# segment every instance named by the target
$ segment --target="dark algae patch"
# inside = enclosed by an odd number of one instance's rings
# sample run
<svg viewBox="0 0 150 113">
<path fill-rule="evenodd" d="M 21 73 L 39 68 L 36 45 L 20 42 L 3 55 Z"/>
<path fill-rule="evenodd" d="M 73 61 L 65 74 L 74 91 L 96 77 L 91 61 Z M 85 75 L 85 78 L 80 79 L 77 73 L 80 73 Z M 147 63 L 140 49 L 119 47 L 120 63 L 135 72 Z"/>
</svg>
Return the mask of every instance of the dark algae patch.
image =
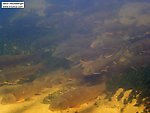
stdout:
<svg viewBox="0 0 150 113">
<path fill-rule="evenodd" d="M 137 70 L 133 70 L 128 72 L 121 75 L 121 77 L 112 77 L 112 80 L 109 80 L 107 83 L 107 91 L 111 91 L 113 95 L 117 90 L 118 88 L 122 88 L 126 90 L 132 89 L 132 92 L 130 94 L 128 99 L 124 100 L 124 104 L 127 104 L 133 102 L 131 101 L 137 97 L 137 104 L 136 102 L 135 106 L 141 106 L 139 105 L 144 104 L 146 107 L 144 111 L 144 113 L 149 113 L 150 111 L 150 105 L 149 103 L 150 99 L 150 95 L 149 97 L 150 93 L 150 65 L 146 66 L 148 67 L 142 67 Z M 119 101 L 123 94 L 123 92 L 122 91 L 118 97 L 118 99 Z M 138 97 L 136 96 L 139 95 Z"/>
</svg>

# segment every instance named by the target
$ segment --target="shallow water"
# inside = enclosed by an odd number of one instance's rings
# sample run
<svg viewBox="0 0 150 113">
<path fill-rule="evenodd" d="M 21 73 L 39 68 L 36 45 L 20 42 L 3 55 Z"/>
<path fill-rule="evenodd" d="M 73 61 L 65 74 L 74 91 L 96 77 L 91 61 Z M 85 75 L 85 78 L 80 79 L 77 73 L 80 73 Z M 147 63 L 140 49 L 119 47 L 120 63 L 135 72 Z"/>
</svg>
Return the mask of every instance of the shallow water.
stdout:
<svg viewBox="0 0 150 113">
<path fill-rule="evenodd" d="M 101 112 L 110 113 L 122 113 L 150 112 L 149 98 L 150 90 L 149 91 L 150 83 L 150 32 L 150 2 L 147 0 L 135 0 L 131 1 L 127 0 L 76 0 L 56 0 L 52 1 L 40 0 L 35 1 L 30 0 L 24 1 L 27 6 L 23 9 L 0 9 L 0 102 L 1 100 L 0 108 L 4 108 L 0 112 L 5 113 L 42 113 L 40 112 L 49 113 L 53 112 L 60 113 L 97 113 Z M 105 84 L 106 86 L 101 86 L 101 84 Z"/>
</svg>

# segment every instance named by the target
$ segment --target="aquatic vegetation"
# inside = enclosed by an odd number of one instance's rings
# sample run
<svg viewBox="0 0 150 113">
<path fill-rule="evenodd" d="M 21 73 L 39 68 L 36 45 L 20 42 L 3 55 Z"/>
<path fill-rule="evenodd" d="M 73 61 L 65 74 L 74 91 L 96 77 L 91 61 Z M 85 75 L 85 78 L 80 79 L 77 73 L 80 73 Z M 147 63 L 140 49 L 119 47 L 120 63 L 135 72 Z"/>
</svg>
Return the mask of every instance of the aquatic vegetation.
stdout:
<svg viewBox="0 0 150 113">
<path fill-rule="evenodd" d="M 150 75 L 149 77 L 150 70 L 150 66 L 145 67 L 144 69 L 144 67 L 137 70 L 133 70 L 128 72 L 129 73 L 124 73 L 122 76 L 118 77 L 113 77 L 112 80 L 108 81 L 107 86 L 107 90 L 113 92 L 114 92 L 119 88 L 124 88 L 125 90 L 132 89 L 133 89 L 133 90 L 130 95 L 128 99 L 128 100 L 123 101 L 126 103 L 126 104 L 133 101 L 131 100 L 136 97 L 138 95 L 140 96 L 136 99 L 138 99 L 137 104 L 138 105 L 145 104 L 143 105 L 147 106 L 147 109 L 150 110 L 150 107 L 148 103 L 150 99 L 149 97 L 150 93 L 149 89 L 150 85 Z"/>
</svg>

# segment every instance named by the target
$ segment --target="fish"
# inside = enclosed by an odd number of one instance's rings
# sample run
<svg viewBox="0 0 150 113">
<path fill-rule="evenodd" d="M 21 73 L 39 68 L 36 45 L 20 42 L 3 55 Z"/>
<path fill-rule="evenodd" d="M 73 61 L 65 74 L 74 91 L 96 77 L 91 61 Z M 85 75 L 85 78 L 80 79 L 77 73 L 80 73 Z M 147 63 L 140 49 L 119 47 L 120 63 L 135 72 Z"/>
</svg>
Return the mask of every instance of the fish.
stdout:
<svg viewBox="0 0 150 113">
<path fill-rule="evenodd" d="M 100 84 L 102 85 L 98 85 L 87 87 L 88 86 L 84 87 L 83 87 L 75 89 L 74 89 L 65 93 L 62 95 L 61 95 L 52 101 L 49 107 L 49 110 L 54 111 L 67 110 L 65 109 L 71 108 L 75 108 L 80 106 L 81 105 L 90 101 L 96 97 L 103 93 L 106 87 L 105 84 Z"/>
<path fill-rule="evenodd" d="M 112 35 L 114 33 L 110 32 L 107 32 L 105 33 L 104 34 Z"/>
<path fill-rule="evenodd" d="M 15 102 L 22 102 L 26 100 L 24 99 L 20 99 Z"/>
</svg>

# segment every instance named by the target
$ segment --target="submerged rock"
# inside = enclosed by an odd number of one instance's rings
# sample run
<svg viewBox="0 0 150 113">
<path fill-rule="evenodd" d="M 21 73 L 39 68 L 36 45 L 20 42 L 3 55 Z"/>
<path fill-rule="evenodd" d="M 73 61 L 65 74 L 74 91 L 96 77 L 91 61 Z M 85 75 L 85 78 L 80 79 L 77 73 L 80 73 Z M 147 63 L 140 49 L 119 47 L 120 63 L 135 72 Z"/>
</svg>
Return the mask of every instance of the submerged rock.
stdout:
<svg viewBox="0 0 150 113">
<path fill-rule="evenodd" d="M 43 103 L 46 104 L 51 104 L 54 100 L 55 102 L 55 99 L 61 95 L 62 95 L 70 90 L 72 88 L 64 88 L 62 89 L 61 89 L 57 91 L 50 94 L 43 99 Z"/>
<path fill-rule="evenodd" d="M 65 110 L 69 108 L 72 108 L 80 106 L 80 105 L 85 103 L 88 102 L 96 97 L 101 94 L 102 94 L 105 89 L 105 85 L 103 83 L 103 85 L 88 87 L 84 87 L 72 90 L 69 91 L 60 96 L 53 100 L 52 101 L 49 107 L 50 110 L 53 111 L 61 110 Z"/>
</svg>

